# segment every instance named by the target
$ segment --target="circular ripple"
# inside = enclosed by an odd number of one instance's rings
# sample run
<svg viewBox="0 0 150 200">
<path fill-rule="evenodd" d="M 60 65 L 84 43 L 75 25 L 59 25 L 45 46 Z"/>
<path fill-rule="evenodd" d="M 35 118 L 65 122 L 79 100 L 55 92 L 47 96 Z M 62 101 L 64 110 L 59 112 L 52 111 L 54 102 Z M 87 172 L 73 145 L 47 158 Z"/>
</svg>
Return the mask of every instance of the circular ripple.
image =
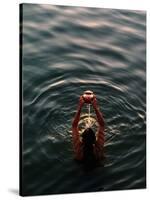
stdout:
<svg viewBox="0 0 150 200">
<path fill-rule="evenodd" d="M 145 70 L 146 66 L 145 57 L 145 13 L 137 11 L 129 11 L 85 8 L 72 8 L 47 5 L 24 5 L 24 13 L 23 18 L 24 22 L 23 37 L 23 149 L 25 185 L 24 190 L 29 194 L 43 194 L 67 192 L 96 191 L 145 187 L 145 150 L 146 118 L 146 79 Z M 75 115 L 80 95 L 87 90 L 91 90 L 96 94 L 100 109 L 103 114 L 105 122 L 105 142 L 106 162 L 104 168 L 98 168 L 91 172 L 85 173 L 82 168 L 73 161 L 74 156 L 72 147 L 71 124 Z M 81 119 L 79 123 L 81 134 L 88 122 L 87 108 L 85 105 L 82 110 Z M 91 107 L 91 121 L 93 129 L 97 131 L 96 115 Z M 60 182 L 65 183 L 60 186 Z"/>
</svg>

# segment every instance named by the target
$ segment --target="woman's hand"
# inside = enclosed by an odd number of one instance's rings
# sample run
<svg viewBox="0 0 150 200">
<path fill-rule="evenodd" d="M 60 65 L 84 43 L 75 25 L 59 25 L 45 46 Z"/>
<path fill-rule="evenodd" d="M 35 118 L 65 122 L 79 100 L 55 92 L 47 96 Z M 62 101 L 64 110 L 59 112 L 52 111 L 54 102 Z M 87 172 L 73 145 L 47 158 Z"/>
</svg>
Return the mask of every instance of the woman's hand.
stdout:
<svg viewBox="0 0 150 200">
<path fill-rule="evenodd" d="M 79 106 L 82 107 L 84 103 L 84 100 L 82 96 L 80 96 L 79 101 Z"/>
<path fill-rule="evenodd" d="M 93 102 L 91 102 L 94 108 L 98 108 L 98 105 L 97 100 L 95 94 L 92 101 Z"/>
</svg>

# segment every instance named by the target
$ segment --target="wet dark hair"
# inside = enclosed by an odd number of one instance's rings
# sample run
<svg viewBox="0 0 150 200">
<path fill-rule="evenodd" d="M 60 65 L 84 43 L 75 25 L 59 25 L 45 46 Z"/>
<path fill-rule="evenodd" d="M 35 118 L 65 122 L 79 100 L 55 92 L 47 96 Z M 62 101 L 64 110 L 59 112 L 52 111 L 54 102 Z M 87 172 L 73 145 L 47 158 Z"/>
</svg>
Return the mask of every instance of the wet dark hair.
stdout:
<svg viewBox="0 0 150 200">
<path fill-rule="evenodd" d="M 87 130 L 86 128 L 82 134 L 82 142 L 86 145 L 91 145 L 95 143 L 96 139 L 95 133 L 91 128 L 87 128 Z"/>
<path fill-rule="evenodd" d="M 95 166 L 96 159 L 94 155 L 93 146 L 93 145 L 96 141 L 96 137 L 95 133 L 91 128 L 87 128 L 87 130 L 86 128 L 82 134 L 83 150 L 83 162 L 86 168 L 89 167 L 87 168 L 91 167 L 90 168 L 94 166 Z"/>
</svg>

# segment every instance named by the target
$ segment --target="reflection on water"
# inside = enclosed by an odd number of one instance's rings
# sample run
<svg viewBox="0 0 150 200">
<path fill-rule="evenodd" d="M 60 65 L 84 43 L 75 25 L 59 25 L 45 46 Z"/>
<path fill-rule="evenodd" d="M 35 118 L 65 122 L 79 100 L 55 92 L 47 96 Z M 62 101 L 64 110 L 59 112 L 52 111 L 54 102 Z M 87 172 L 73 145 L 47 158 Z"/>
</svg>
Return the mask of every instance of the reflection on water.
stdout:
<svg viewBox="0 0 150 200">
<path fill-rule="evenodd" d="M 145 188 L 146 183 L 145 160 L 146 108 L 146 61 L 145 57 L 146 51 L 146 25 L 145 20 L 146 16 L 144 11 L 135 11 L 88 8 L 29 4 L 23 4 L 23 44 L 22 48 L 23 96 L 23 193 L 27 195 L 47 194 L 75 192 L 100 191 L 140 188 Z M 106 141 L 105 145 L 106 159 L 106 163 L 104 167 L 99 167 L 86 173 L 81 166 L 73 160 L 73 155 L 71 131 L 71 123 L 75 114 L 79 97 L 86 90 L 92 90 L 96 95 L 106 123 L 105 135 Z M 81 132 L 87 123 L 88 117 L 88 111 L 86 105 L 82 111 L 80 126 Z M 96 132 L 97 126 L 94 113 L 91 106 L 91 122 Z"/>
</svg>

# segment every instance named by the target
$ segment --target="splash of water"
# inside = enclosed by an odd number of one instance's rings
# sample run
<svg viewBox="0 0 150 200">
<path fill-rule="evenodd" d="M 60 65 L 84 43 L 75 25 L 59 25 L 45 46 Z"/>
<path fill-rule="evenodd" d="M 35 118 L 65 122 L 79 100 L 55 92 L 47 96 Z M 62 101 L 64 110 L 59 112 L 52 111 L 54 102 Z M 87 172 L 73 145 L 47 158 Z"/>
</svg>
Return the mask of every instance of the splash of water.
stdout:
<svg viewBox="0 0 150 200">
<path fill-rule="evenodd" d="M 86 125 L 87 128 L 90 128 L 92 126 L 91 121 L 91 115 L 90 111 L 91 113 L 90 104 L 87 105 L 88 113 L 88 119 Z"/>
<path fill-rule="evenodd" d="M 82 113 L 80 118 L 79 125 L 79 131 L 81 135 L 83 131 L 88 128 L 94 128 L 96 131 L 97 127 L 97 123 L 95 117 L 92 115 L 91 110 L 91 105 L 89 104 L 87 104 L 87 109 L 86 113 Z"/>
</svg>

